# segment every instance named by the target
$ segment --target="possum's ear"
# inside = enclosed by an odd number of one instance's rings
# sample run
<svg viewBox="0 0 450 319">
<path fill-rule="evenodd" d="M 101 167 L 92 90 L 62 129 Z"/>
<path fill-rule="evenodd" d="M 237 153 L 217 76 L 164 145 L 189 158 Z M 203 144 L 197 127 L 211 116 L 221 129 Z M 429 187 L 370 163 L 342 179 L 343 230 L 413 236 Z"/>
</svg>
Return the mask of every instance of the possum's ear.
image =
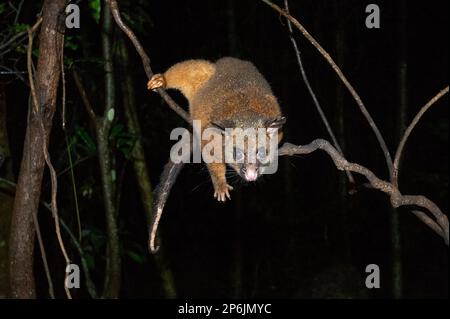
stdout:
<svg viewBox="0 0 450 319">
<path fill-rule="evenodd" d="M 283 116 L 279 116 L 281 117 L 278 117 L 273 120 L 268 121 L 267 130 L 268 134 L 273 134 L 276 130 L 280 130 L 285 123 L 286 123 L 286 118 Z"/>
<path fill-rule="evenodd" d="M 226 132 L 226 131 L 225 127 L 219 124 L 212 122 L 211 125 L 212 123 L 212 128 L 217 130 L 218 132 L 219 133 L 223 135 L 224 137 Z"/>
<path fill-rule="evenodd" d="M 212 123 L 211 122 L 212 126 L 218 129 L 224 133 L 225 132 L 225 128 L 221 125 L 217 123 L 213 122 Z"/>
</svg>

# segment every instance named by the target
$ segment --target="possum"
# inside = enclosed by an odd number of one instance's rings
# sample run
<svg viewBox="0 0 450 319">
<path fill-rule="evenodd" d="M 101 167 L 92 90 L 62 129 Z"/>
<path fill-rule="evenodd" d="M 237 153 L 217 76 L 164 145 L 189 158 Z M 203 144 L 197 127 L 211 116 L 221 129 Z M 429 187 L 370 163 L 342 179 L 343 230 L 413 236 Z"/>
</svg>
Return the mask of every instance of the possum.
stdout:
<svg viewBox="0 0 450 319">
<path fill-rule="evenodd" d="M 175 64 L 162 74 L 155 74 L 146 85 L 149 90 L 155 90 L 159 88 L 174 89 L 181 91 L 188 101 L 191 119 L 201 121 L 201 132 L 209 128 L 215 129 L 224 136 L 231 135 L 233 141 L 240 138 L 244 139 L 244 147 L 236 147 L 232 149 L 234 161 L 230 162 L 221 161 L 206 164 L 214 187 L 214 196 L 218 201 L 225 202 L 226 198 L 231 199 L 229 191 L 234 188 L 227 183 L 226 174 L 226 168 L 227 164 L 240 176 L 246 181 L 253 182 L 259 178 L 267 165 L 268 145 L 273 138 L 277 145 L 282 138 L 281 129 L 286 120 L 268 82 L 251 62 L 225 56 L 214 63 L 206 60 L 188 60 Z M 266 136 L 261 140 L 246 136 L 239 136 L 248 129 L 263 130 Z M 250 150 L 256 150 L 256 156 L 251 156 Z M 202 149 L 208 141 L 201 140 Z"/>
</svg>

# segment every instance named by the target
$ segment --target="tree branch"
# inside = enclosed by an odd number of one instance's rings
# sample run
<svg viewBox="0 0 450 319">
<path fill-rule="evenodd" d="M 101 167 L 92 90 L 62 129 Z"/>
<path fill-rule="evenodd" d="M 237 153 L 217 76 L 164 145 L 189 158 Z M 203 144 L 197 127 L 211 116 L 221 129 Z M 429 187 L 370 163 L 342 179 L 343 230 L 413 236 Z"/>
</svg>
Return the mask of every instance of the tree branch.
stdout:
<svg viewBox="0 0 450 319">
<path fill-rule="evenodd" d="M 393 167 L 391 155 L 385 142 L 379 130 L 359 95 L 348 80 L 341 70 L 334 61 L 329 54 L 314 38 L 305 28 L 300 22 L 284 10 L 270 1 L 268 0 L 260 0 L 276 11 L 294 24 L 296 27 L 305 37 L 320 53 L 330 65 L 348 90 L 359 107 L 362 113 L 368 122 L 377 139 L 380 146 L 384 154 L 390 177 L 392 176 Z"/>
<path fill-rule="evenodd" d="M 425 104 L 416 115 L 410 124 L 405 131 L 401 140 L 397 148 L 394 159 L 393 168 L 393 184 L 397 186 L 398 182 L 399 167 L 399 163 L 401 158 L 404 147 L 412 131 L 420 120 L 424 113 L 442 97 L 449 92 L 449 85 L 443 89 Z"/>
<path fill-rule="evenodd" d="M 390 196 L 391 205 L 395 208 L 402 206 L 416 206 L 428 210 L 434 216 L 435 220 L 426 219 L 426 224 L 434 230 L 442 237 L 447 245 L 449 245 L 449 226 L 447 217 L 436 204 L 424 196 L 420 195 L 404 195 L 391 183 L 381 180 L 372 172 L 364 166 L 354 163 L 348 162 L 328 141 L 321 139 L 317 139 L 307 145 L 297 146 L 286 142 L 279 150 L 279 156 L 287 155 L 290 156 L 297 154 L 309 154 L 319 149 L 325 151 L 332 159 L 336 167 L 340 170 L 348 170 L 357 173 L 366 177 L 372 187 L 385 193 Z M 415 213 L 416 215 L 420 215 L 421 220 L 425 220 L 424 215 Z M 438 227 L 441 231 L 436 231 Z"/>
<path fill-rule="evenodd" d="M 142 46 L 132 30 L 124 23 L 122 19 L 120 14 L 118 5 L 116 0 L 105 0 L 109 5 L 111 9 L 112 14 L 116 23 L 119 27 L 127 36 L 131 41 L 136 49 L 141 58 L 144 68 L 146 74 L 149 80 L 150 80 L 154 73 L 153 72 L 150 65 L 150 59 L 144 50 Z M 182 108 L 166 93 L 164 89 L 159 88 L 155 90 L 161 95 L 161 96 L 172 110 L 174 111 L 187 122 L 191 125 L 191 120 L 189 114 Z"/>
<path fill-rule="evenodd" d="M 313 90 L 310 83 L 305 69 L 302 61 L 301 54 L 294 36 L 291 22 L 288 18 L 287 20 L 288 29 L 289 33 L 289 37 L 292 43 L 293 47 L 297 60 L 302 78 L 309 93 L 326 129 L 334 145 L 341 155 L 344 155 L 342 150 L 333 131 L 316 95 Z M 350 183 L 351 188 L 353 188 L 355 184 L 355 181 L 351 173 L 347 171 L 345 172 Z M 285 9 L 288 14 L 290 14 L 288 0 L 284 0 Z M 354 191 L 353 189 L 349 191 Z"/>
</svg>

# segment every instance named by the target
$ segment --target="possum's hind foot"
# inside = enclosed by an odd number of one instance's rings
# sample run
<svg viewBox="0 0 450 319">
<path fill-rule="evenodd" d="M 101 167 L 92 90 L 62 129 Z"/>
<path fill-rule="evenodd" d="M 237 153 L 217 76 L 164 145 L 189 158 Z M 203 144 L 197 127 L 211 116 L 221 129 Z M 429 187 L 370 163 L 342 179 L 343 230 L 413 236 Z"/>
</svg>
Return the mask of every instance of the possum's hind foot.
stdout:
<svg viewBox="0 0 450 319">
<path fill-rule="evenodd" d="M 166 86 L 166 82 L 164 76 L 161 74 L 154 74 L 151 79 L 148 81 L 147 86 L 148 89 L 153 91 L 159 88 L 165 88 Z"/>
</svg>

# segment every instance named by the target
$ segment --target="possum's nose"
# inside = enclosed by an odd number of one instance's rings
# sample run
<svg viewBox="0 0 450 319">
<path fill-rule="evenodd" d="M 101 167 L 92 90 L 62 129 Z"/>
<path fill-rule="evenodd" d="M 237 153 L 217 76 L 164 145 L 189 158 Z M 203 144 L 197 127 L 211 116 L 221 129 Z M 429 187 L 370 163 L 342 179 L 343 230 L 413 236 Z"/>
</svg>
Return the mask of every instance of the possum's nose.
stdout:
<svg viewBox="0 0 450 319">
<path fill-rule="evenodd" d="M 247 181 L 253 181 L 257 180 L 258 176 L 258 168 L 256 167 L 247 167 L 244 172 L 244 176 Z"/>
</svg>

